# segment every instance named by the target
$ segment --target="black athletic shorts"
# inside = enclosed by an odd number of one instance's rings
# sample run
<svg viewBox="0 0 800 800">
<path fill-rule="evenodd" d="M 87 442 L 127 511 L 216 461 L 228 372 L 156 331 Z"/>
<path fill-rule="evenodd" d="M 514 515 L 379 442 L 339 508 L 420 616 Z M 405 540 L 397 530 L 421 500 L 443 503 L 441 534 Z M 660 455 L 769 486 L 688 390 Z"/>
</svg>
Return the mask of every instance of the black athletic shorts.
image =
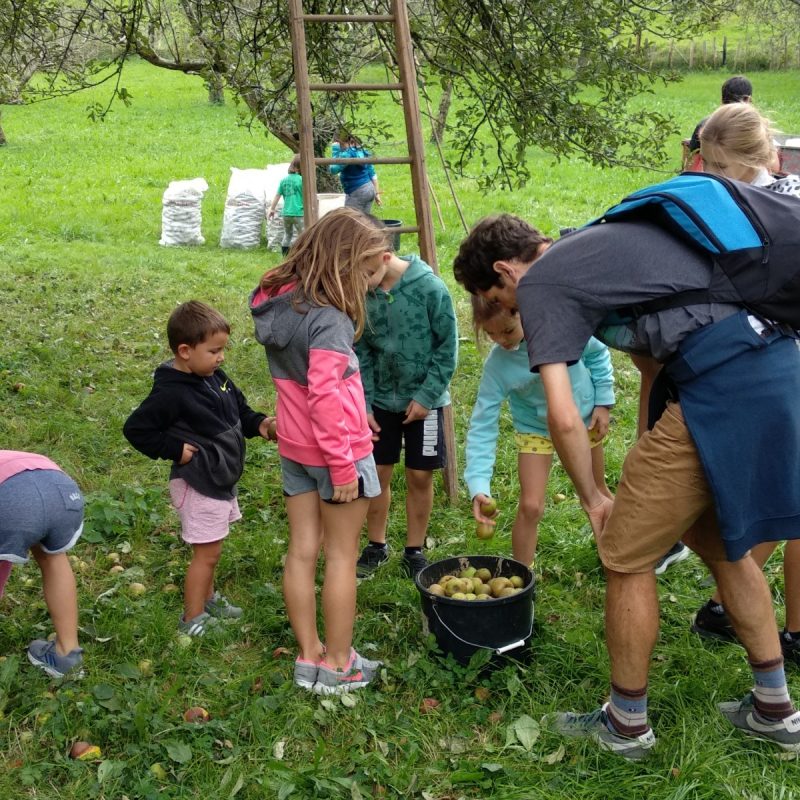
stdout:
<svg viewBox="0 0 800 800">
<path fill-rule="evenodd" d="M 395 464 L 399 462 L 401 450 L 405 445 L 405 468 L 428 471 L 444 468 L 447 458 L 444 435 L 443 416 L 443 408 L 432 409 L 426 418 L 404 425 L 405 412 L 391 412 L 373 406 L 373 415 L 381 429 L 378 440 L 374 442 L 373 456 L 377 465 Z"/>
</svg>

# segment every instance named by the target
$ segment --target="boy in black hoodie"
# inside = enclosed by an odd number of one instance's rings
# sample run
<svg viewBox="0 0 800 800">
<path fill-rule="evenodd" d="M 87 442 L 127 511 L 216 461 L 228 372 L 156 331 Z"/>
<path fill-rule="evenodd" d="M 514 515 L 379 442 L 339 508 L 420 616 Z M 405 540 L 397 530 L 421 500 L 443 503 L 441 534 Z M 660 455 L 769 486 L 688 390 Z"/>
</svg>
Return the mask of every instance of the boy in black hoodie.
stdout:
<svg viewBox="0 0 800 800">
<path fill-rule="evenodd" d="M 200 636 L 218 624 L 218 618 L 238 618 L 243 611 L 214 590 L 214 571 L 220 557 L 223 539 L 229 534 L 229 524 L 241 518 L 236 497 L 236 485 L 243 471 L 245 448 L 244 437 L 274 438 L 274 419 L 252 410 L 239 390 L 220 368 L 231 327 L 215 309 L 197 301 L 188 301 L 174 310 L 167 324 L 168 342 L 175 357 L 156 368 L 151 393 L 126 421 L 122 433 L 135 448 L 152 459 L 171 459 L 170 496 L 181 520 L 183 538 L 194 550 L 186 575 L 184 593 L 184 614 L 179 623 L 179 630 L 191 636 Z"/>
</svg>

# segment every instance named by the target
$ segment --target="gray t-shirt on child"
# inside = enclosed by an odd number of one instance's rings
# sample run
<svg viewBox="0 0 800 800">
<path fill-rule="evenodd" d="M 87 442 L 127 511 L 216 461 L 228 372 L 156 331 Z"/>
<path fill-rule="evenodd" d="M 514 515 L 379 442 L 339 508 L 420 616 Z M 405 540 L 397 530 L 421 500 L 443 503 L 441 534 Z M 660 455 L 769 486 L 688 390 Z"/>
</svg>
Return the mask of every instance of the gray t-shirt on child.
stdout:
<svg viewBox="0 0 800 800">
<path fill-rule="evenodd" d="M 532 266 L 517 286 L 517 301 L 525 333 L 531 369 L 547 363 L 573 363 L 579 359 L 588 339 L 593 335 L 612 348 L 635 354 L 651 355 L 661 362 L 674 353 L 681 341 L 691 332 L 736 313 L 740 308 L 731 304 L 702 304 L 662 311 L 631 322 L 615 320 L 615 311 L 639 302 L 685 290 L 709 287 L 711 272 L 711 259 L 654 224 L 641 222 L 615 222 L 581 229 L 554 243 Z"/>
</svg>

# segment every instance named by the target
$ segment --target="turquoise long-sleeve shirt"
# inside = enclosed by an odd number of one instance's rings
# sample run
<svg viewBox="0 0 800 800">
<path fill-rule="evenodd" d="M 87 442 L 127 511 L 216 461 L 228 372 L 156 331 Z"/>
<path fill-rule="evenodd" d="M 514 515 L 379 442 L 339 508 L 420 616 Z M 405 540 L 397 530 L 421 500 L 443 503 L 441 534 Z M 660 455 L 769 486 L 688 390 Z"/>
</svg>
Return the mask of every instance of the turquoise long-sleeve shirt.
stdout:
<svg viewBox="0 0 800 800">
<path fill-rule="evenodd" d="M 480 494 L 491 495 L 490 486 L 495 461 L 501 409 L 504 400 L 508 399 L 514 429 L 520 433 L 530 433 L 550 438 L 547 422 L 547 405 L 543 386 L 539 373 L 531 373 L 526 349 L 524 343 L 515 350 L 506 350 L 496 345 L 491 350 L 484 364 L 483 372 L 466 439 L 466 466 L 464 477 L 471 497 Z M 588 427 L 594 407 L 614 405 L 613 370 L 608 348 L 595 338 L 591 338 L 578 362 L 568 368 L 576 406 Z"/>
</svg>

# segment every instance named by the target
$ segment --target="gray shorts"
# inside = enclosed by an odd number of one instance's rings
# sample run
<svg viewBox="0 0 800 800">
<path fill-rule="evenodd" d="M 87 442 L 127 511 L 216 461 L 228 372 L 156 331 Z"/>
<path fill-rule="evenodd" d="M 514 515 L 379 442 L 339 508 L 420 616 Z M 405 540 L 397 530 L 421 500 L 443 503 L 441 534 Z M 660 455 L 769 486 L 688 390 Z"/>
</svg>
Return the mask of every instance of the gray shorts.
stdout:
<svg viewBox="0 0 800 800">
<path fill-rule="evenodd" d="M 38 544 L 45 553 L 56 554 L 65 552 L 72 548 L 82 532 L 84 501 L 78 485 L 67 475 L 59 470 L 24 470 L 0 484 L 0 559 L 14 563 L 23 563 L 28 560 L 30 548 Z"/>
<path fill-rule="evenodd" d="M 318 492 L 320 497 L 324 501 L 330 501 L 333 495 L 333 485 L 331 481 L 329 469 L 325 467 L 307 466 L 281 456 L 281 464 L 284 496 L 293 496 L 314 491 Z M 371 455 L 355 462 L 359 483 L 359 497 L 372 498 L 381 495 L 381 488 L 373 456 Z"/>
</svg>

